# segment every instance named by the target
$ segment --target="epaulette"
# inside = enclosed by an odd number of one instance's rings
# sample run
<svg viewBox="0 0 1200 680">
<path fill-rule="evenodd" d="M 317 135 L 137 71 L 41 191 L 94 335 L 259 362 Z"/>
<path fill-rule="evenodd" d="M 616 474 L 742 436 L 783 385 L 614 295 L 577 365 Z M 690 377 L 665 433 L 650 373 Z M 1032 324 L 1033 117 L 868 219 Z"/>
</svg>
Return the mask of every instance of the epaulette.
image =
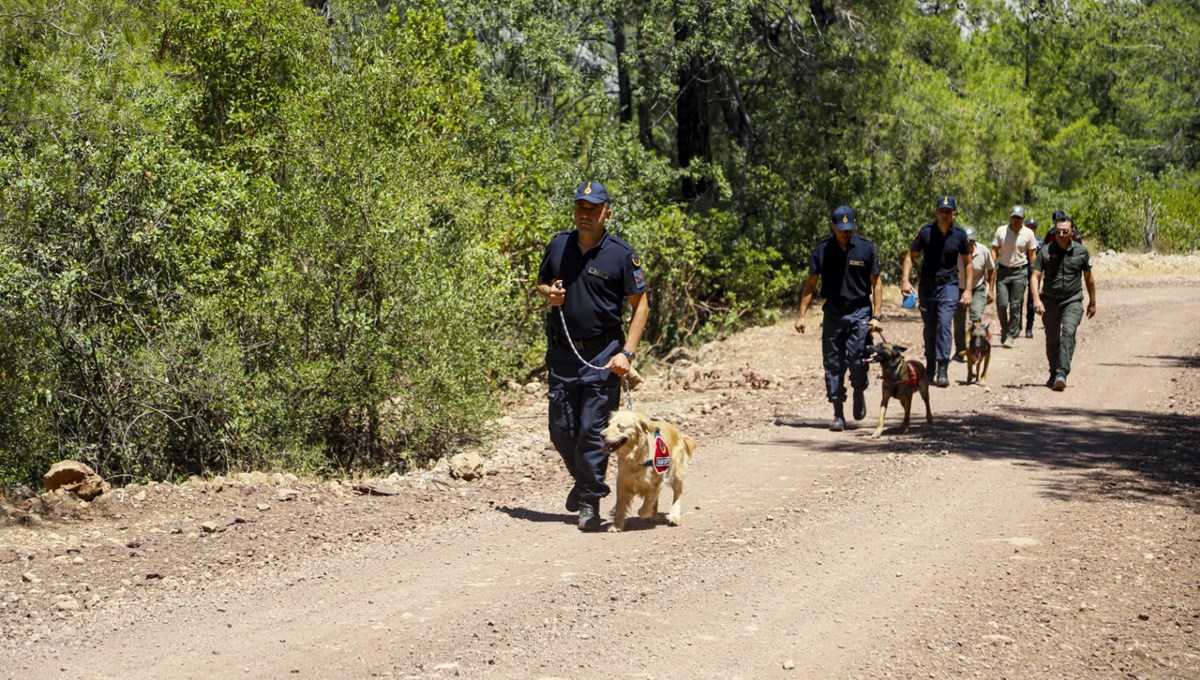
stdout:
<svg viewBox="0 0 1200 680">
<path fill-rule="evenodd" d="M 626 249 L 631 252 L 635 252 L 635 248 L 621 237 L 609 232 L 608 235 L 610 240 Z"/>
</svg>

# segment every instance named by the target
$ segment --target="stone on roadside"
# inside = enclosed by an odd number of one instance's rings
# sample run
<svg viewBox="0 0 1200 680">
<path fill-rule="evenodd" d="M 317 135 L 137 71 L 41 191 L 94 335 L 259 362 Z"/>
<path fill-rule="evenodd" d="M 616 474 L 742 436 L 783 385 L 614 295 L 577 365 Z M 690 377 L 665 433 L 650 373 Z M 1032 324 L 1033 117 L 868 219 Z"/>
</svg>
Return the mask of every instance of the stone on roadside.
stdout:
<svg viewBox="0 0 1200 680">
<path fill-rule="evenodd" d="M 200 525 L 204 533 L 214 533 L 218 531 L 219 527 L 215 522 L 211 521 L 207 521 Z"/>
<path fill-rule="evenodd" d="M 267 503 L 258 503 L 256 506 L 257 510 L 262 511 L 266 511 L 271 509 L 271 505 Z"/>
<path fill-rule="evenodd" d="M 23 574 L 22 576 L 22 580 L 27 583 L 36 584 L 41 583 L 41 578 L 37 576 L 34 572 L 30 571 Z"/>
<path fill-rule="evenodd" d="M 537 381 L 533 381 L 524 385 L 523 390 L 526 394 L 535 394 L 542 389 L 542 383 Z"/>
<path fill-rule="evenodd" d="M 67 491 L 86 501 L 91 501 L 112 488 L 87 465 L 73 460 L 64 460 L 52 465 L 43 477 L 43 482 L 46 489 L 52 492 L 60 490 Z"/>
<path fill-rule="evenodd" d="M 795 669 L 795 664 L 793 660 L 789 659 L 784 661 L 782 665 L 783 669 L 787 670 L 791 670 Z"/>
<path fill-rule="evenodd" d="M 483 459 L 477 452 L 463 452 L 451 457 L 449 461 L 450 474 L 457 479 L 462 479 L 468 481 L 483 477 Z"/>
<path fill-rule="evenodd" d="M 282 488 L 277 491 L 276 497 L 280 501 L 290 501 L 294 500 L 300 496 L 300 492 L 294 489 L 286 488 Z"/>
</svg>

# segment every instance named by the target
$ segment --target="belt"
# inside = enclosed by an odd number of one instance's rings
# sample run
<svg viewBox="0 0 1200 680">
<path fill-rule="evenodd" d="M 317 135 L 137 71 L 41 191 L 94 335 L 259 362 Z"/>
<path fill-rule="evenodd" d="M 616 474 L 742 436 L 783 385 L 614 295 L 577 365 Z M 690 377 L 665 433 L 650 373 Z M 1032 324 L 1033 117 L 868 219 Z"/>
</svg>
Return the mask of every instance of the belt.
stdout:
<svg viewBox="0 0 1200 680">
<path fill-rule="evenodd" d="M 871 302 L 869 297 L 864 297 L 846 300 L 848 299 L 838 298 L 826 298 L 826 304 L 839 309 L 855 310 L 864 307 L 870 306 Z"/>
<path fill-rule="evenodd" d="M 1021 264 L 1023 265 L 1013 266 L 999 265 L 999 269 L 1004 270 L 1008 270 L 1010 271 L 1023 269 L 1027 267 L 1027 264 Z"/>
<path fill-rule="evenodd" d="M 584 352 L 603 348 L 612 341 L 620 338 L 620 333 L 613 333 L 603 334 L 589 338 L 575 339 L 573 343 L 577 350 Z M 570 345 L 565 337 L 555 332 L 552 336 L 553 343 L 562 347 L 569 347 Z"/>
</svg>

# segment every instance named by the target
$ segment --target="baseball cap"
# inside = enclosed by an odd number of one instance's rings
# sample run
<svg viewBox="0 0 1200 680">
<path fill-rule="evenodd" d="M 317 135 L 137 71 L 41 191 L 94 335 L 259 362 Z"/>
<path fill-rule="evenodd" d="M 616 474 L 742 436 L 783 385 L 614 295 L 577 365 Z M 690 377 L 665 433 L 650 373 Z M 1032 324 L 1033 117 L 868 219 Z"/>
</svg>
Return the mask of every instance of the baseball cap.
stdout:
<svg viewBox="0 0 1200 680">
<path fill-rule="evenodd" d="M 1023 219 L 1025 216 L 1025 212 L 1023 206 L 1017 205 L 1011 209 L 1009 217 L 1015 216 L 1019 217 Z"/>
<path fill-rule="evenodd" d="M 1063 210 L 1059 209 L 1054 211 L 1052 215 L 1052 220 L 1055 222 L 1060 222 L 1069 219 L 1067 215 Z"/>
<path fill-rule="evenodd" d="M 605 186 L 599 182 L 593 181 L 588 181 L 577 188 L 574 199 L 575 201 L 582 200 L 595 204 L 607 203 L 609 200 L 609 194 Z"/>
<path fill-rule="evenodd" d="M 837 231 L 850 231 L 857 228 L 856 221 L 856 216 L 853 210 L 848 206 L 842 205 L 832 211 L 831 218 Z"/>
<path fill-rule="evenodd" d="M 938 196 L 937 204 L 934 209 L 949 208 L 947 209 L 956 210 L 956 201 L 954 196 L 946 195 Z"/>
<path fill-rule="evenodd" d="M 1025 221 L 1025 226 L 1035 229 L 1039 226 L 1037 219 L 1030 218 Z"/>
<path fill-rule="evenodd" d="M 965 230 L 969 241 L 976 241 L 976 230 L 972 227 L 966 227 Z"/>
</svg>

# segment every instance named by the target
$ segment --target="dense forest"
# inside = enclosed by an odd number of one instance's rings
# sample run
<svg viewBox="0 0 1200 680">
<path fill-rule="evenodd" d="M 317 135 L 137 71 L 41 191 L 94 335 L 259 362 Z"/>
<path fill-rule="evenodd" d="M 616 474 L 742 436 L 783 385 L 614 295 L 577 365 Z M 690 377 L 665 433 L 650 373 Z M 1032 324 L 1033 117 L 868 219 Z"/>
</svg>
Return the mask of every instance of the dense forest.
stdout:
<svg viewBox="0 0 1200 680">
<path fill-rule="evenodd" d="M 1002 223 L 1009 205 L 1023 203 L 1041 220 L 1060 207 L 1073 215 L 1091 249 L 1186 251 L 1200 247 L 1200 7 L 1194 0 L 972 0 L 942 3 L 907 0 L 490 0 L 0 0 L 0 481 L 36 479 L 53 458 L 76 457 L 119 482 L 257 467 L 314 472 L 408 467 L 478 437 L 504 380 L 537 371 L 544 342 L 532 275 L 547 239 L 570 224 L 571 188 L 583 179 L 602 179 L 615 194 L 613 229 L 639 247 L 652 286 L 648 354 L 770 319 L 773 310 L 795 302 L 809 249 L 825 234 L 828 210 L 844 202 L 857 208 L 863 233 L 881 247 L 892 280 L 909 237 L 931 214 L 934 194 L 956 194 L 962 223 L 988 229 Z"/>
</svg>

